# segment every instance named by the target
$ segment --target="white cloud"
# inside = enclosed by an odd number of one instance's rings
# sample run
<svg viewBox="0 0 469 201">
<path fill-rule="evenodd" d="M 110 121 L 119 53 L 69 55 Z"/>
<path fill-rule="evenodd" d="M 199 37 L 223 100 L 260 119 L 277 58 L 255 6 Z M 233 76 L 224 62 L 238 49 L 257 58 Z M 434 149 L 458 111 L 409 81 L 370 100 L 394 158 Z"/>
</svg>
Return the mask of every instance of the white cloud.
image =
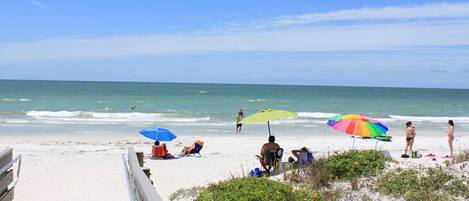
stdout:
<svg viewBox="0 0 469 201">
<path fill-rule="evenodd" d="M 323 13 L 310 13 L 306 14 L 285 16 L 254 22 L 250 24 L 251 27 L 260 28 L 297 25 L 333 21 L 358 20 L 398 20 L 421 19 L 429 19 L 442 18 L 446 19 L 451 18 L 465 18 L 469 17 L 469 3 L 466 2 L 462 3 L 455 3 L 451 4 L 447 3 L 427 4 L 410 6 L 397 6 L 377 8 L 366 8 L 341 10 Z"/>
<path fill-rule="evenodd" d="M 42 8 L 49 8 L 40 2 L 36 0 L 32 0 L 31 3 L 36 6 Z"/>
<path fill-rule="evenodd" d="M 412 48 L 420 46 L 440 46 L 469 45 L 469 19 L 462 18 L 469 16 L 469 3 L 461 3 L 457 4 L 432 4 L 417 6 L 404 7 L 368 8 L 302 15 L 298 16 L 286 16 L 270 20 L 257 21 L 253 23 L 235 26 L 247 27 L 243 31 L 227 32 L 208 32 L 200 34 L 188 33 L 157 35 L 142 35 L 96 38 L 52 40 L 25 42 L 0 43 L 0 63 L 16 63 L 55 60 L 74 59 L 86 59 L 128 57 L 167 54 L 189 54 L 203 52 L 243 51 L 343 51 L 366 50 L 384 50 L 404 48 Z M 384 23 L 361 24 L 326 26 L 320 25 L 301 27 L 290 26 L 318 21 L 360 19 L 405 19 L 407 18 L 441 18 L 441 21 L 433 21 L 429 20 L 406 22 L 397 21 Z M 248 29 L 254 26 L 261 27 L 268 27 L 272 25 L 288 26 L 290 28 L 262 29 Z"/>
<path fill-rule="evenodd" d="M 436 46 L 469 45 L 469 23 L 465 21 L 457 21 L 453 23 L 436 24 L 420 23 L 369 25 L 331 26 L 311 28 L 301 28 L 279 31 L 257 31 L 229 34 L 210 34 L 202 35 L 184 34 L 162 35 L 149 35 L 69 40 L 53 40 L 34 42 L 20 42 L 0 44 L 0 63 L 13 63 L 45 60 L 68 59 L 83 59 L 139 56 L 165 54 L 182 54 L 202 52 L 241 51 L 340 51 L 363 50 L 377 50 L 424 46 Z"/>
</svg>

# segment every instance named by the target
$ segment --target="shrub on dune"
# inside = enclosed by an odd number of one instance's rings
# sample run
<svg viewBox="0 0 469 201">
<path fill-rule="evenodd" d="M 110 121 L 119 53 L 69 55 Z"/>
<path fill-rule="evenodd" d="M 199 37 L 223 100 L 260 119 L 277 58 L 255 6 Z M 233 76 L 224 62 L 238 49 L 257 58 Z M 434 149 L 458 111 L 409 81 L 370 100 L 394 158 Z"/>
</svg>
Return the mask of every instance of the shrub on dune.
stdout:
<svg viewBox="0 0 469 201">
<path fill-rule="evenodd" d="M 428 200 L 426 201 L 454 200 L 458 198 L 461 198 L 465 200 L 469 199 L 469 185 L 467 180 L 460 179 L 441 169 L 429 168 L 431 169 L 423 169 L 419 170 L 413 169 L 400 169 L 387 173 L 380 177 L 378 179 L 375 183 L 375 190 L 383 194 L 398 198 L 401 197 L 407 200 Z"/>
<path fill-rule="evenodd" d="M 382 172 L 386 163 L 392 159 L 384 155 L 381 151 L 369 150 L 354 150 L 341 153 L 336 153 L 326 158 L 319 158 L 311 164 L 298 170 L 292 171 L 292 173 L 286 177 L 292 182 L 303 184 L 308 187 L 314 189 L 330 186 L 331 182 L 339 180 L 351 180 L 359 177 L 368 176 L 375 176 Z"/>
<path fill-rule="evenodd" d="M 318 192 L 308 191 L 300 189 L 294 189 L 291 185 L 265 178 L 247 177 L 242 177 L 240 178 L 235 178 L 217 183 L 218 184 L 213 184 L 208 187 L 199 194 L 196 199 L 198 201 L 231 201 L 229 200 L 238 201 L 249 201 L 253 200 L 260 201 L 295 201 L 318 200 L 323 200 Z"/>
</svg>

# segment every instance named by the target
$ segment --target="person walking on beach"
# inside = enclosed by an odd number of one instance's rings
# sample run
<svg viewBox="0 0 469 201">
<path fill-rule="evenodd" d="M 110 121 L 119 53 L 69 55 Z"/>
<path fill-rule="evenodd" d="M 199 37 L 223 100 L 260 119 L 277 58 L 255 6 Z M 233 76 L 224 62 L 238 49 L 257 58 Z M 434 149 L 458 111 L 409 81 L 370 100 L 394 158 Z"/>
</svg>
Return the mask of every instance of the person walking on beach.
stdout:
<svg viewBox="0 0 469 201">
<path fill-rule="evenodd" d="M 243 123 L 240 123 L 244 117 L 244 113 L 242 109 L 239 109 L 241 110 L 237 113 L 236 120 L 236 133 L 240 133 L 241 132 L 242 124 Z"/>
<path fill-rule="evenodd" d="M 453 120 L 449 120 L 448 123 L 448 129 L 447 133 L 448 137 L 448 142 L 450 150 L 450 156 L 448 157 L 453 158 L 453 142 L 455 137 L 454 134 L 454 124 Z"/>
<path fill-rule="evenodd" d="M 416 134 L 416 129 L 414 125 L 413 125 L 411 121 L 407 121 L 409 122 L 406 122 L 406 141 L 405 154 L 404 152 L 403 157 L 410 157 L 407 155 L 407 151 L 410 150 L 410 153 L 412 153 L 412 149 L 414 142 L 414 141 Z"/>
</svg>

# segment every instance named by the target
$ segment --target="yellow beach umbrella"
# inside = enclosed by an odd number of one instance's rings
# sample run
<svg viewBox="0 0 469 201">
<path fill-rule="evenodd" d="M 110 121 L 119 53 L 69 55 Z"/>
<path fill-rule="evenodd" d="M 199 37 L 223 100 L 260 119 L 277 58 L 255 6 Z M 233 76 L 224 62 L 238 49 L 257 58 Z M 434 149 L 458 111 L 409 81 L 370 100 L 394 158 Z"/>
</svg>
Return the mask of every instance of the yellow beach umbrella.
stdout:
<svg viewBox="0 0 469 201">
<path fill-rule="evenodd" d="M 296 113 L 283 110 L 266 109 L 258 112 L 254 114 L 250 115 L 243 119 L 240 123 L 250 123 L 267 122 L 268 126 L 269 136 L 271 135 L 270 126 L 270 121 L 274 120 L 292 118 L 298 117 Z"/>
</svg>

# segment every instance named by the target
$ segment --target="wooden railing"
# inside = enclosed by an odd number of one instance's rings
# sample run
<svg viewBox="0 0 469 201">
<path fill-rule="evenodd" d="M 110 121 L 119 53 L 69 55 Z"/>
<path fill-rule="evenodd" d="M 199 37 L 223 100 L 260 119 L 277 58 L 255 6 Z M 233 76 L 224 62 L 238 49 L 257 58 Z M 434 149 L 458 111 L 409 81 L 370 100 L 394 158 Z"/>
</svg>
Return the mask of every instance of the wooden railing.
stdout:
<svg viewBox="0 0 469 201">
<path fill-rule="evenodd" d="M 128 151 L 127 158 L 124 153 L 122 156 L 124 167 L 124 172 L 127 183 L 130 199 L 132 201 L 162 201 L 160 196 L 145 173 L 143 171 L 141 167 L 137 158 L 137 155 L 133 148 L 129 148 Z"/>
<path fill-rule="evenodd" d="M 14 197 L 14 188 L 18 180 L 19 176 L 20 169 L 21 163 L 21 155 L 17 156 L 14 160 L 13 157 L 13 152 L 11 148 L 7 148 L 9 149 L 4 149 L 0 151 L 0 201 L 12 201 Z M 17 162 L 18 162 L 16 180 L 14 177 L 14 170 L 12 169 L 13 165 Z"/>
</svg>

